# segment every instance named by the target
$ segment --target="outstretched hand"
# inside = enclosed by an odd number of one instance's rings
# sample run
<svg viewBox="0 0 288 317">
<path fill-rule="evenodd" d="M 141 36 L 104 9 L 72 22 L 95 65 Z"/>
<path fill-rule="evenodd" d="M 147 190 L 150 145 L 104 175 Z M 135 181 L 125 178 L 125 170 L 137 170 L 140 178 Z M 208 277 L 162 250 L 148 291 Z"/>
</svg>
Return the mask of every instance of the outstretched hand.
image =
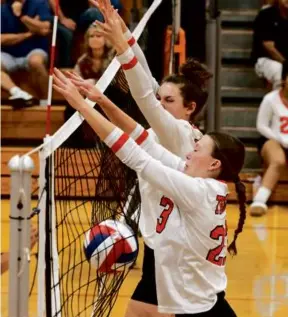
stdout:
<svg viewBox="0 0 288 317">
<path fill-rule="evenodd" d="M 68 77 L 72 82 L 81 94 L 88 98 L 90 100 L 96 103 L 98 103 L 100 98 L 104 96 L 103 95 L 100 90 L 97 89 L 89 80 L 85 80 L 79 75 L 74 72 L 67 71 L 66 73 Z"/>
<path fill-rule="evenodd" d="M 82 106 L 85 101 L 71 80 L 64 75 L 61 71 L 56 68 L 54 68 L 53 81 L 53 88 L 58 92 L 64 96 L 64 97 L 73 108 L 77 110 Z"/>
</svg>

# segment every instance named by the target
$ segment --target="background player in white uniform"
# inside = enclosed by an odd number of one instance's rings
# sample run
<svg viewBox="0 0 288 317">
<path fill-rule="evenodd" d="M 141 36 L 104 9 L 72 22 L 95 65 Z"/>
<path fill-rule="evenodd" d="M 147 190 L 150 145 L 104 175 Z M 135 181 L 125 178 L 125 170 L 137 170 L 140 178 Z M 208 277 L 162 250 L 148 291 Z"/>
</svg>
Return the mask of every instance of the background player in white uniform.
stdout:
<svg viewBox="0 0 288 317">
<path fill-rule="evenodd" d="M 160 142 L 164 141 L 164 145 L 178 155 L 184 158 L 187 153 L 194 148 L 195 140 L 200 139 L 202 135 L 200 131 L 192 127 L 190 123 L 201 110 L 205 104 L 207 99 L 207 91 L 203 88 L 211 75 L 201 63 L 191 60 L 182 66 L 182 74 L 169 76 L 164 81 L 160 87 L 152 76 L 143 53 L 124 23 L 122 21 L 121 25 L 125 38 L 128 42 L 145 70 L 150 85 L 154 96 L 158 91 L 157 96 L 161 103 L 161 120 L 165 127 L 164 131 L 160 135 Z M 157 214 L 160 215 L 161 209 L 159 202 L 162 194 L 139 177 L 139 181 L 141 197 L 141 210 L 146 210 L 146 212 L 141 212 L 139 226 L 145 242 L 143 268 L 143 272 L 142 277 L 133 295 L 128 307 L 126 316 L 143 316 L 148 313 L 154 317 L 158 310 L 154 307 L 157 303 L 154 262 L 153 241 L 155 233 L 155 227 L 157 219 Z M 91 100 L 97 101 L 98 91 L 86 81 L 72 75 L 74 82 L 85 95 Z M 117 125 L 119 124 L 115 110 L 115 108 L 107 107 L 102 107 L 109 118 Z M 153 136 L 158 143 L 158 136 L 150 129 L 149 134 Z M 131 136 L 136 140 L 140 137 L 136 130 Z M 168 135 L 163 138 L 163 133 Z M 168 132 L 166 128 L 169 127 Z"/>
<path fill-rule="evenodd" d="M 286 167 L 287 169 L 288 151 L 288 64 L 287 62 L 283 64 L 282 73 L 282 88 L 279 90 L 272 91 L 265 96 L 259 108 L 257 119 L 257 129 L 263 137 L 260 140 L 259 145 L 259 149 L 265 165 L 267 169 L 263 177 L 261 186 L 257 192 L 250 207 L 250 214 L 253 216 L 263 216 L 267 211 L 267 203 L 272 191 L 277 183 L 281 174 Z"/>
<path fill-rule="evenodd" d="M 165 313 L 175 313 L 176 317 L 180 316 L 229 317 L 236 316 L 224 297 L 227 282 L 225 268 L 227 246 L 226 201 L 228 190 L 226 181 L 234 181 L 239 200 L 241 220 L 235 232 L 233 241 L 227 249 L 233 253 L 237 253 L 236 242 L 238 234 L 242 231 L 246 213 L 245 206 L 245 187 L 240 181 L 238 175 L 244 163 L 245 150 L 244 145 L 237 139 L 224 133 L 210 133 L 206 135 L 197 143 L 194 151 L 188 154 L 185 161 L 169 152 L 151 138 L 147 132 L 142 142 L 143 150 L 126 134 L 88 105 L 77 91 L 71 81 L 58 71 L 55 71 L 54 82 L 55 89 L 65 97 L 72 107 L 79 111 L 99 136 L 116 154 L 123 162 L 133 169 L 152 185 L 163 192 L 160 203 L 163 207 L 163 211 L 157 222 L 156 228 L 157 236 L 154 240 L 158 302 L 159 311 Z"/>
</svg>

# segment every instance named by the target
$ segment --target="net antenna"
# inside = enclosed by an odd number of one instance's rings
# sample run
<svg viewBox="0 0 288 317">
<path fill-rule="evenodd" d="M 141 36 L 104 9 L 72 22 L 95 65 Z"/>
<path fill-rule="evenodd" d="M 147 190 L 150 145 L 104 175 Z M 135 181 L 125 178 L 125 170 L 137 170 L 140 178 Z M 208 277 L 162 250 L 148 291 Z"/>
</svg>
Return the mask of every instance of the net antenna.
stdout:
<svg viewBox="0 0 288 317">
<path fill-rule="evenodd" d="M 172 0 L 172 25 L 167 27 L 165 33 L 164 58 L 164 77 L 178 71 L 180 66 L 186 61 L 186 40 L 185 31 L 181 27 L 181 0 Z"/>
<path fill-rule="evenodd" d="M 51 114 L 53 71 L 54 66 L 59 4 L 57 0 L 53 24 L 53 29 L 49 75 L 46 135 L 42 144 L 25 155 L 19 158 L 19 162 L 30 160 L 32 154 L 38 153 L 39 170 L 37 207 L 39 211 L 38 226 L 39 232 L 37 270 L 34 274 L 37 285 L 37 312 L 28 312 L 29 290 L 21 281 L 25 281 L 29 287 L 29 257 L 24 257 L 22 251 L 29 249 L 29 239 L 31 212 L 31 177 L 33 161 L 27 165 L 19 164 L 11 169 L 12 180 L 11 185 L 11 206 L 11 230 L 10 240 L 14 242 L 17 238 L 16 247 L 11 250 L 10 259 L 11 272 L 21 273 L 21 278 L 14 279 L 18 274 L 10 274 L 9 302 L 10 316 L 16 317 L 31 316 L 43 317 L 48 316 L 85 316 L 93 310 L 93 316 L 109 316 L 115 302 L 121 285 L 128 271 L 127 269 L 107 275 L 99 274 L 93 279 L 93 270 L 89 265 L 83 255 L 83 234 L 95 224 L 112 217 L 120 218 L 127 213 L 137 189 L 133 190 L 136 177 L 128 169 L 123 167 L 99 141 L 92 149 L 74 149 L 67 145 L 81 127 L 84 120 L 82 116 L 77 112 L 51 137 Z M 112 81 L 121 66 L 115 58 L 110 64 L 96 85 L 99 90 L 104 92 Z M 154 0 L 133 32 L 134 39 L 138 40 L 151 16 L 163 0 Z M 112 173 L 107 166 L 107 162 L 115 164 L 117 171 Z M 85 293 L 85 303 L 80 303 L 80 291 Z M 111 192 L 117 195 L 115 201 L 111 201 Z M 99 174 L 99 170 L 109 170 L 105 175 Z M 35 292 L 33 279 L 30 294 Z M 92 107 L 96 105 L 87 99 L 87 103 Z M 131 202 L 125 207 L 131 193 Z M 25 222 L 28 230 L 22 230 Z M 18 199 L 24 196 L 28 199 Z M 94 294 L 98 295 L 96 302 Z M 21 260 L 24 264 L 19 267 Z M 15 293 L 19 294 L 16 300 Z M 131 179 L 130 183 L 124 182 Z M 23 304 L 23 308 L 18 308 Z"/>
</svg>

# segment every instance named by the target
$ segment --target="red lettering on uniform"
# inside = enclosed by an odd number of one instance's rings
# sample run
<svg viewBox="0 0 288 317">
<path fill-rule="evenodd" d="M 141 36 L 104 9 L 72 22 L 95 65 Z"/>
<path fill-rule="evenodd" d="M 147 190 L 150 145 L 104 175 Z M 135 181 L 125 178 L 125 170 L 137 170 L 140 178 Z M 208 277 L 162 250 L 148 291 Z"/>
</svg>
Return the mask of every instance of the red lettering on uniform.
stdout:
<svg viewBox="0 0 288 317">
<path fill-rule="evenodd" d="M 223 213 L 226 209 L 227 201 L 227 195 L 225 196 L 217 195 L 216 200 L 217 200 L 217 204 L 216 208 L 215 213 L 216 214 L 218 215 Z"/>
<path fill-rule="evenodd" d="M 280 121 L 281 123 L 280 128 L 280 132 L 284 134 L 288 134 L 288 117 L 283 117 L 285 116 L 281 117 L 280 116 Z"/>
<path fill-rule="evenodd" d="M 216 265 L 220 266 L 224 266 L 226 261 L 226 256 L 224 257 L 220 256 L 220 255 L 222 251 L 225 246 L 225 241 L 227 234 L 227 227 L 225 222 L 225 226 L 216 226 L 210 233 L 210 237 L 214 240 L 220 240 L 221 238 L 221 244 L 218 246 L 212 249 L 210 249 L 207 255 L 206 259 L 210 262 Z"/>
<path fill-rule="evenodd" d="M 173 201 L 172 201 L 168 198 L 164 196 L 163 195 L 160 202 L 160 206 L 164 207 L 165 208 L 162 212 L 160 216 L 157 220 L 156 232 L 160 234 L 161 233 L 162 233 L 165 228 L 169 217 L 172 211 L 173 211 L 174 205 Z"/>
</svg>

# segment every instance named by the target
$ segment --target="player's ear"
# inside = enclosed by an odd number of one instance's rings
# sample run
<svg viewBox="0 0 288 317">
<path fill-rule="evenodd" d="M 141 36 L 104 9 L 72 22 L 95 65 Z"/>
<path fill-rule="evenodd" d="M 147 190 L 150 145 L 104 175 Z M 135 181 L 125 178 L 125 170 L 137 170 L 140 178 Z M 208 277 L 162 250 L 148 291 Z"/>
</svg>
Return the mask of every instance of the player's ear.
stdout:
<svg viewBox="0 0 288 317">
<path fill-rule="evenodd" d="M 221 164 L 222 165 L 220 160 L 216 159 L 213 159 L 213 160 L 210 165 L 209 170 L 210 171 L 215 171 L 221 168 Z"/>
</svg>

